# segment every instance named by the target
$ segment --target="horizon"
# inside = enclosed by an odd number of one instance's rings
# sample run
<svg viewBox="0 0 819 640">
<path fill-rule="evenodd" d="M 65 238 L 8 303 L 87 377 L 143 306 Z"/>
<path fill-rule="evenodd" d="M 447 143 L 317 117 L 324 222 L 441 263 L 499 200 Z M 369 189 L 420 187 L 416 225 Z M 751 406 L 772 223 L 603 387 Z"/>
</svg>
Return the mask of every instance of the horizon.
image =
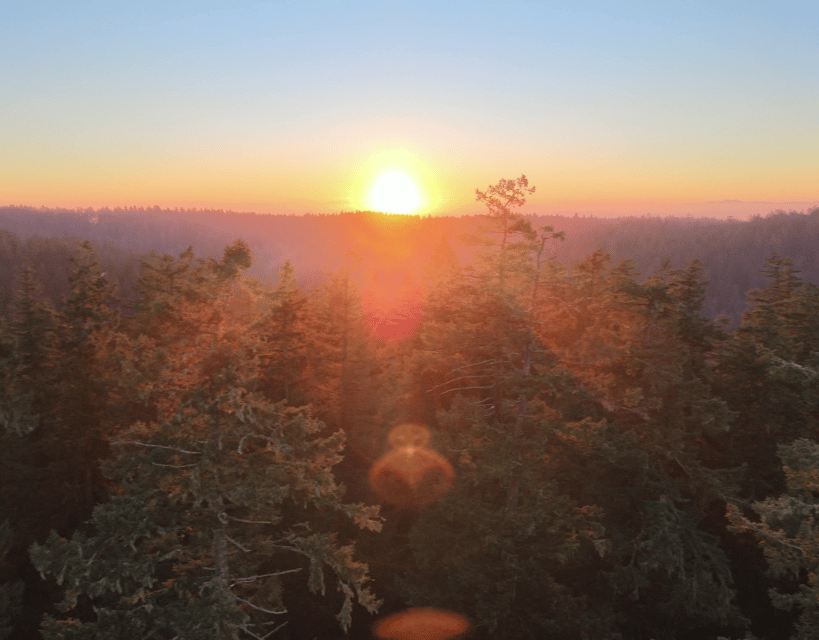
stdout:
<svg viewBox="0 0 819 640">
<path fill-rule="evenodd" d="M 362 2 L 294 4 L 147 3 L 136 6 L 77 3 L 19 4 L 9 10 L 0 83 L 5 97 L 0 109 L 0 201 L 53 208 L 113 208 L 126 201 L 142 207 L 217 209 L 291 215 L 372 208 L 376 182 L 386 173 L 404 174 L 418 192 L 412 215 L 480 215 L 474 191 L 524 173 L 537 189 L 520 212 L 544 215 L 592 215 L 602 218 L 651 215 L 745 219 L 777 210 L 806 210 L 819 205 L 817 145 L 814 106 L 819 100 L 819 46 L 811 31 L 819 10 L 795 3 L 752 3 L 735 12 L 730 6 L 612 4 L 593 0 L 570 8 L 516 2 L 385 5 Z"/>
<path fill-rule="evenodd" d="M 458 214 L 438 213 L 395 213 L 370 209 L 341 210 L 333 212 L 311 211 L 300 213 L 269 212 L 226 208 L 204 207 L 161 207 L 157 205 L 122 205 L 95 207 L 70 207 L 21 204 L 0 204 L 0 209 L 15 209 L 61 213 L 73 213 L 77 214 L 90 213 L 153 213 L 206 214 L 276 216 L 290 217 L 323 216 L 329 217 L 353 214 L 374 214 L 398 218 L 458 218 L 488 215 L 486 210 Z M 740 216 L 730 214 L 718 216 L 702 212 L 696 214 L 688 212 L 676 213 L 662 213 L 654 211 L 639 213 L 596 212 L 592 211 L 519 211 L 523 217 L 556 217 L 570 219 L 611 220 L 638 218 L 681 219 L 695 219 L 740 222 L 747 222 L 755 218 L 764 218 L 781 213 L 803 215 L 809 215 L 819 210 L 819 205 L 799 206 L 801 207 L 784 206 Z M 806 203 L 779 203 L 785 205 L 803 205 Z"/>
</svg>

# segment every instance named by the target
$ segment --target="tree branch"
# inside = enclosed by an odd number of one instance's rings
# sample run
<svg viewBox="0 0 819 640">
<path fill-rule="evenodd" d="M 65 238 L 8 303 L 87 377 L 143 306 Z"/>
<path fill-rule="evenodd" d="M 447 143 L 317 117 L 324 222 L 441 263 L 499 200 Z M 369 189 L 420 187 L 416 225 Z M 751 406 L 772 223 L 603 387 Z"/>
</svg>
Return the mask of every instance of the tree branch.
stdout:
<svg viewBox="0 0 819 640">
<path fill-rule="evenodd" d="M 190 451 L 175 447 L 145 443 L 134 441 L 115 441 L 110 444 L 117 445 L 123 445 L 132 444 L 145 447 L 158 448 L 174 451 L 181 453 L 195 455 L 200 455 L 203 453 L 199 451 Z"/>
<path fill-rule="evenodd" d="M 461 380 L 473 378 L 487 377 L 491 377 L 495 374 L 474 374 L 470 375 L 465 375 L 454 378 L 434 386 L 426 391 L 428 393 L 436 389 L 441 387 L 455 382 Z"/>
<path fill-rule="evenodd" d="M 277 524 L 273 521 L 255 521 L 243 519 L 235 517 L 225 514 L 225 517 L 231 520 L 244 523 L 253 524 Z"/>
<path fill-rule="evenodd" d="M 251 549 L 245 547 L 240 544 L 225 533 L 224 535 L 226 540 L 230 542 L 242 551 L 247 553 L 251 552 Z"/>
<path fill-rule="evenodd" d="M 152 466 L 171 468 L 179 469 L 193 467 L 197 466 L 196 463 L 181 465 L 175 465 L 152 462 Z"/>
<path fill-rule="evenodd" d="M 297 572 L 302 571 L 303 568 L 294 568 L 296 569 L 285 570 L 273 573 L 259 575 L 236 579 L 229 587 L 232 587 L 238 584 L 242 584 L 255 581 L 255 580 L 263 578 L 276 576 L 288 574 Z"/>
<path fill-rule="evenodd" d="M 233 594 L 233 597 L 237 600 L 242 602 L 259 611 L 270 614 L 275 615 L 280 615 L 288 613 L 287 609 L 280 611 L 276 611 L 265 609 L 254 604 L 240 597 Z"/>
<path fill-rule="evenodd" d="M 460 391 L 474 389 L 492 389 L 496 385 L 490 385 L 486 386 L 475 386 L 465 387 L 461 388 L 449 389 L 442 391 L 442 393 L 447 393 Z"/>
<path fill-rule="evenodd" d="M 477 366 L 485 364 L 493 364 L 504 363 L 508 361 L 493 359 L 489 359 L 480 362 L 464 365 L 451 370 L 449 373 L 450 374 L 465 368 Z"/>
</svg>

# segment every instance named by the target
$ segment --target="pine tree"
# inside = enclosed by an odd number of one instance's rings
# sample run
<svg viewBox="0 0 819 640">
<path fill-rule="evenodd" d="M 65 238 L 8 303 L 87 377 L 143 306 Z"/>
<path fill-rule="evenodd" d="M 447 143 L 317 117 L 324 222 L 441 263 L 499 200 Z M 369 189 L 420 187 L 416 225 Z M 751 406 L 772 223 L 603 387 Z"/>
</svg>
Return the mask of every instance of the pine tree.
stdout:
<svg viewBox="0 0 819 640">
<path fill-rule="evenodd" d="M 0 526 L 0 640 L 5 640 L 14 632 L 15 622 L 22 610 L 22 598 L 24 587 L 23 581 L 13 578 L 14 571 L 5 562 L 7 554 L 12 547 L 13 537 L 9 521 L 5 520 Z"/>
<path fill-rule="evenodd" d="M 819 287 L 801 281 L 790 260 L 775 255 L 769 259 L 763 273 L 773 280 L 766 289 L 750 291 L 748 295 L 750 307 L 719 358 L 718 392 L 738 415 L 736 426 L 724 447 L 735 459 L 747 462 L 749 471 L 744 495 L 757 500 L 784 491 L 784 479 L 777 461 L 776 445 L 805 437 L 812 437 L 819 419 L 818 400 L 812 373 L 819 364 Z"/>
<path fill-rule="evenodd" d="M 41 441 L 49 434 L 58 418 L 55 409 L 56 396 L 54 367 L 58 352 L 55 331 L 56 319 L 54 311 L 41 300 L 31 266 L 25 266 L 18 279 L 18 287 L 11 309 L 11 318 L 5 325 L 2 337 L 3 356 L 0 362 L 0 376 L 4 392 L 0 398 L 0 440 L 0 511 L 11 520 L 19 538 L 32 540 L 52 527 L 64 525 L 61 503 L 52 499 L 59 494 L 59 486 L 50 485 L 44 469 L 51 460 L 42 452 Z"/>
<path fill-rule="evenodd" d="M 751 506 L 756 517 L 748 517 L 735 505 L 729 505 L 728 516 L 735 532 L 752 534 L 765 555 L 771 576 L 778 580 L 777 586 L 769 591 L 773 606 L 797 614 L 792 640 L 811 640 L 816 638 L 819 627 L 819 544 L 815 521 L 819 510 L 817 498 L 819 494 L 819 444 L 812 440 L 799 439 L 789 444 L 779 444 L 778 451 L 787 480 L 786 494 L 770 497 Z"/>
<path fill-rule="evenodd" d="M 352 558 L 352 546 L 336 542 L 336 533 L 315 531 L 290 519 L 294 513 L 310 522 L 314 510 L 330 509 L 350 517 L 359 527 L 378 530 L 377 508 L 342 503 L 343 488 L 334 479 L 331 468 L 339 462 L 345 434 L 322 435 L 323 425 L 304 410 L 269 401 L 259 391 L 260 359 L 265 344 L 242 315 L 236 322 L 235 292 L 242 287 L 242 272 L 251 257 L 242 243 L 228 248 L 222 261 L 200 261 L 188 250 L 177 260 L 159 256 L 147 262 L 137 314 L 143 334 L 118 339 L 119 373 L 125 386 L 118 394 L 145 405 L 144 420 L 113 426 L 115 458 L 106 468 L 107 477 L 120 488 L 114 499 L 95 508 L 89 533 L 78 531 L 68 541 L 54 533 L 45 545 L 32 547 L 34 565 L 65 588 L 62 620 L 48 619 L 43 635 L 48 638 L 149 638 L 166 636 L 217 638 L 263 637 L 285 622 L 288 594 L 299 588 L 296 579 L 305 573 L 310 591 L 325 593 L 325 567 L 334 577 L 341 598 L 340 625 L 348 628 L 355 600 L 372 612 L 378 605 L 366 586 L 368 568 Z M 96 614 L 85 614 L 89 600 Z"/>
<path fill-rule="evenodd" d="M 59 416 L 59 427 L 52 430 L 43 444 L 53 450 L 54 463 L 52 473 L 60 476 L 66 492 L 74 499 L 83 520 L 89 516 L 92 508 L 100 500 L 103 482 L 99 468 L 99 461 L 107 455 L 103 426 L 107 410 L 109 386 L 99 364 L 106 358 L 105 351 L 119 327 L 119 301 L 116 295 L 116 287 L 109 283 L 101 269 L 94 247 L 88 242 L 83 242 L 77 255 L 70 259 L 71 267 L 68 280 L 71 291 L 59 311 L 56 332 L 60 357 L 55 363 L 55 375 L 58 395 L 55 410 Z"/>
<path fill-rule="evenodd" d="M 260 329 L 265 337 L 267 348 L 265 355 L 264 380 L 264 389 L 267 397 L 274 401 L 284 400 L 288 404 L 300 405 L 306 404 L 303 393 L 299 394 L 299 387 L 304 381 L 304 369 L 306 365 L 306 348 L 304 330 L 304 307 L 307 299 L 299 290 L 292 265 L 287 260 L 280 269 L 278 286 L 271 294 L 269 303 L 270 307 Z"/>
<path fill-rule="evenodd" d="M 675 273 L 666 267 L 640 284 L 628 262 L 606 272 L 607 255 L 600 250 L 575 267 L 572 281 L 554 284 L 543 298 L 551 321 L 541 324 L 544 344 L 551 348 L 567 378 L 577 385 L 573 409 L 557 396 L 552 406 L 561 406 L 565 422 L 557 439 L 566 465 L 559 477 L 564 488 L 583 504 L 598 505 L 601 510 L 600 526 L 607 531 L 606 540 L 600 542 L 608 584 L 621 615 L 657 637 L 667 637 L 710 618 L 714 624 L 743 624 L 733 601 L 730 567 L 717 539 L 702 529 L 709 505 L 731 493 L 735 471 L 707 468 L 702 461 L 706 441 L 729 430 L 734 416 L 713 391 L 711 365 L 719 334 L 700 319 L 697 312 L 705 287 L 697 263 Z M 587 420 L 572 421 L 579 408 Z"/>
<path fill-rule="evenodd" d="M 426 380 L 430 392 L 439 394 L 437 424 L 442 451 L 452 450 L 457 483 L 450 494 L 422 513 L 412 533 L 414 561 L 403 582 L 414 603 L 454 607 L 499 637 L 610 637 L 669 637 L 709 624 L 740 628 L 745 624 L 736 607 L 729 562 L 718 541 L 702 525 L 710 505 L 731 491 L 732 472 L 706 468 L 701 458 L 703 437 L 721 434 L 731 425 L 732 414 L 711 390 L 713 354 L 720 335 L 697 317 L 704 286 L 698 264 L 671 274 L 669 267 L 640 284 L 629 263 L 608 270 L 609 255 L 599 250 L 569 271 L 547 260 L 512 298 L 512 271 L 506 272 L 507 304 L 502 323 L 484 314 L 476 301 L 494 298 L 469 280 L 450 287 L 428 310 L 422 351 L 413 359 L 417 380 Z M 487 340 L 487 325 L 504 328 L 508 354 L 503 375 L 495 378 L 491 365 L 498 359 L 499 341 Z M 497 415 L 492 392 L 496 378 L 503 385 L 503 408 Z M 555 603 L 555 609 L 544 608 L 543 601 Z M 492 584 L 510 586 L 497 592 Z"/>
<path fill-rule="evenodd" d="M 428 399 L 424 411 L 436 429 L 440 451 L 451 454 L 457 482 L 438 504 L 424 508 L 409 533 L 413 560 L 400 583 L 411 604 L 439 606 L 467 614 L 480 630 L 495 637 L 573 637 L 577 632 L 600 638 L 613 631 L 603 616 L 587 615 L 588 599 L 567 585 L 564 578 L 583 541 L 594 537 L 594 509 L 585 509 L 560 492 L 547 449 L 556 416 L 541 402 L 540 389 L 552 383 L 548 359 L 536 335 L 537 312 L 534 307 L 543 279 L 549 277 L 555 265 L 544 258 L 546 242 L 561 236 L 548 228 L 537 233 L 514 208 L 524 203 L 529 184 L 523 176 L 515 181 L 502 181 L 477 196 L 490 207 L 481 258 L 473 268 L 461 271 L 450 259 L 445 271 L 434 275 L 427 297 L 416 351 L 409 360 L 412 385 L 421 388 L 409 397 Z"/>
</svg>

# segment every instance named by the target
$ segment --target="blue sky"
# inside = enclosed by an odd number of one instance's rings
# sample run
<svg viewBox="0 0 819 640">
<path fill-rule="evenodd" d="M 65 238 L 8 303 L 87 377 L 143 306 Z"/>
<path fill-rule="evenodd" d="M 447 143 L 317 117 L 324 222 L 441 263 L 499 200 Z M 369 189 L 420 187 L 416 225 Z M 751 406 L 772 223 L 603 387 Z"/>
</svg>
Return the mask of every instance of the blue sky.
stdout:
<svg viewBox="0 0 819 640">
<path fill-rule="evenodd" d="M 818 5 L 790 3 L 691 2 L 558 4 L 547 2 L 274 2 L 240 3 L 186 2 L 31 2 L 5 9 L 6 30 L 0 49 L 0 203 L 76 206 L 129 205 L 208 206 L 276 212 L 334 211 L 363 207 L 367 190 L 379 171 L 400 169 L 418 183 L 431 213 L 476 211 L 473 189 L 525 172 L 539 187 L 530 209 L 608 213 L 685 212 L 740 216 L 792 202 L 798 208 L 819 203 L 819 128 L 815 115 L 819 97 Z M 760 203 L 728 212 L 702 203 L 725 200 Z"/>
</svg>

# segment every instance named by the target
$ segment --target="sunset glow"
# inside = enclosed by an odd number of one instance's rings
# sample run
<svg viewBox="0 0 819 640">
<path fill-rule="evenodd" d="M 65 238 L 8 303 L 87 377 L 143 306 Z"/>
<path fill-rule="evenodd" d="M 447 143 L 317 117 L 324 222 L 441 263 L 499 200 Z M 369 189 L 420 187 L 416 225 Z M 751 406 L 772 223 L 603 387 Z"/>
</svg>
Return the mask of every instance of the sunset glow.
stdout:
<svg viewBox="0 0 819 640">
<path fill-rule="evenodd" d="M 377 640 L 712 640 L 819 640 L 819 413 L 819 1 L 738 2 L 621 0 L 444 2 L 112 1 L 5 2 L 0 53 L 0 631 L 1 639 L 262 638 Z"/>
<path fill-rule="evenodd" d="M 524 173 L 539 186 L 523 213 L 616 215 L 701 215 L 745 218 L 779 208 L 801 210 L 819 204 L 816 107 L 819 48 L 810 27 L 819 21 L 819 5 L 792 10 L 774 3 L 756 3 L 738 13 L 717 3 L 678 3 L 659 11 L 639 3 L 604 3 L 593 0 L 567 10 L 545 4 L 398 3 L 375 12 L 363 3 L 259 3 L 238 10 L 215 3 L 175 3 L 149 8 L 130 3 L 59 3 L 46 13 L 20 2 L 6 17 L 6 36 L 0 45 L 5 70 L 0 75 L 0 203 L 53 207 L 195 207 L 296 215 L 373 209 L 396 214 L 461 216 L 483 212 L 473 198 L 475 186 Z M 771 41 L 788 41 L 789 47 L 769 47 Z"/>
<path fill-rule="evenodd" d="M 413 181 L 403 173 L 398 171 L 390 171 L 379 176 L 372 189 L 371 202 L 373 210 L 382 212 L 404 214 L 414 212 L 419 206 L 421 202 L 417 188 Z"/>
</svg>

